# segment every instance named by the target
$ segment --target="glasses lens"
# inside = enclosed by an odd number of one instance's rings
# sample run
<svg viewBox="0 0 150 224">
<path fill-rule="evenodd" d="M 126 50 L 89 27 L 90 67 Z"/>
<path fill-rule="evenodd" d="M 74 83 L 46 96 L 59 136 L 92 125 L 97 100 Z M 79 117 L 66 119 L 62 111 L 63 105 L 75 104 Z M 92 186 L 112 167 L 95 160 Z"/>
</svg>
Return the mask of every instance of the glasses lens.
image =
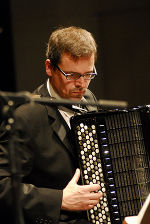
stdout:
<svg viewBox="0 0 150 224">
<path fill-rule="evenodd" d="M 86 80 L 90 80 L 94 78 L 95 78 L 96 74 L 97 73 L 88 73 L 84 75 L 84 79 Z"/>
<path fill-rule="evenodd" d="M 76 80 L 83 76 L 84 79 L 86 80 L 90 80 L 94 78 L 95 78 L 96 74 L 97 73 L 88 73 L 83 75 L 77 74 L 67 74 L 67 80 Z"/>
<path fill-rule="evenodd" d="M 80 74 L 66 74 L 67 76 L 67 80 L 76 80 L 80 78 Z"/>
<path fill-rule="evenodd" d="M 85 80 L 89 80 L 92 79 L 92 74 L 90 73 L 86 73 L 88 74 L 84 74 L 84 78 Z"/>
</svg>

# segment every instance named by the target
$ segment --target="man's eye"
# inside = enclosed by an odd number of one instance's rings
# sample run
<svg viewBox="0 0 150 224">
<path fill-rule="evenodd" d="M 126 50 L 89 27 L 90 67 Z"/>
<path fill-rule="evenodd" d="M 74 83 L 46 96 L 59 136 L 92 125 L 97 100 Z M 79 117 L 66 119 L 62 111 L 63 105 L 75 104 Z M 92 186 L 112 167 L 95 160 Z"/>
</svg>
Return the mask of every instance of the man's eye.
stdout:
<svg viewBox="0 0 150 224">
<path fill-rule="evenodd" d="M 67 74 L 72 77 L 76 77 L 81 76 L 79 74 L 75 73 L 71 74 Z"/>
<path fill-rule="evenodd" d="M 87 77 L 91 77 L 93 75 L 90 73 L 88 73 L 83 76 Z"/>
<path fill-rule="evenodd" d="M 72 73 L 68 75 L 75 76 L 79 74 L 76 73 Z"/>
</svg>

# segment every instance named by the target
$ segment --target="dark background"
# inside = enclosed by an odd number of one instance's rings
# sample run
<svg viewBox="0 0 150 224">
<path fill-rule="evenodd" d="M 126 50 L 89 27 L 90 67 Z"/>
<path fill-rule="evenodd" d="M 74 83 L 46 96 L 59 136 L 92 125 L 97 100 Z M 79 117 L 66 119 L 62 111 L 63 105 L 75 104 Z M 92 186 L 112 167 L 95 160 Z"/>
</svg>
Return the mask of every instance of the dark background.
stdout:
<svg viewBox="0 0 150 224">
<path fill-rule="evenodd" d="M 74 1 L 68 0 L 57 0 L 53 1 L 49 0 L 38 1 L 32 0 L 3 0 L 0 4 L 0 89 L 4 91 L 20 91 L 25 90 L 32 91 L 43 82 L 45 82 L 46 77 L 44 65 L 46 46 L 50 33 L 59 26 L 67 26 L 72 25 L 79 26 L 88 30 L 93 33 L 98 44 L 99 57 L 96 65 L 99 76 L 91 82 L 90 88 L 96 95 L 98 99 L 127 100 L 131 106 L 150 104 L 150 96 L 149 92 L 150 78 L 150 0 L 78 0 Z"/>
</svg>

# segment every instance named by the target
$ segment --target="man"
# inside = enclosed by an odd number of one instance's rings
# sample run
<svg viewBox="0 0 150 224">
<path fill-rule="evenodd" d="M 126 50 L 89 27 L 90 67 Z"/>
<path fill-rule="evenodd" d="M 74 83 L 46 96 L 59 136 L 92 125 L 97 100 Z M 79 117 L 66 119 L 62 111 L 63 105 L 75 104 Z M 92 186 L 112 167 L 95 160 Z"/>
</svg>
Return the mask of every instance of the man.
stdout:
<svg viewBox="0 0 150 224">
<path fill-rule="evenodd" d="M 99 184 L 87 185 L 80 185 L 79 181 L 80 177 L 80 172 L 74 147 L 70 133 L 70 117 L 74 115 L 74 111 L 69 108 L 43 105 L 37 104 L 26 104 L 18 108 L 15 113 L 16 121 L 16 130 L 20 138 L 19 145 L 20 160 L 22 171 L 22 186 L 21 200 L 25 222 L 30 224 L 39 223 L 57 223 L 61 224 L 70 223 L 87 223 L 86 211 L 94 207 L 99 201 L 102 196 Z M 95 101 L 94 95 L 87 89 L 91 80 L 96 76 L 95 65 L 97 54 L 97 49 L 95 41 L 91 33 L 83 29 L 75 27 L 59 28 L 50 35 L 46 54 L 47 58 L 45 63 L 46 67 L 46 72 L 49 78 L 46 83 L 35 90 L 35 93 L 41 97 L 52 97 L 57 99 L 84 100 L 89 99 Z M 10 205 L 10 177 L 8 163 L 8 152 L 2 147 L 1 152 L 2 159 L 0 163 L 1 189 L 0 199 L 3 201 L 3 205 Z"/>
</svg>

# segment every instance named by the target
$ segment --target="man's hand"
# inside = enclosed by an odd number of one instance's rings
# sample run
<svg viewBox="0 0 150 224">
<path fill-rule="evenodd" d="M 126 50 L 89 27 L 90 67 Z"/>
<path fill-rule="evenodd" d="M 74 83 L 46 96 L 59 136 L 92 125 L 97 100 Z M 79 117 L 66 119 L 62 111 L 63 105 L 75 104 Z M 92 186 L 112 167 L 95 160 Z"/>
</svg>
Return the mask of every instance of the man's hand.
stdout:
<svg viewBox="0 0 150 224">
<path fill-rule="evenodd" d="M 64 210 L 76 211 L 83 210 L 88 210 L 92 208 L 97 204 L 99 203 L 99 201 L 102 196 L 102 192 L 95 193 L 94 191 L 98 191 L 100 189 L 100 185 L 99 184 L 83 185 L 79 185 L 77 184 L 80 177 L 80 170 L 78 169 L 76 169 L 76 171 L 73 177 L 66 187 L 64 188 L 63 192 L 62 207 L 60 207 Z"/>
</svg>

